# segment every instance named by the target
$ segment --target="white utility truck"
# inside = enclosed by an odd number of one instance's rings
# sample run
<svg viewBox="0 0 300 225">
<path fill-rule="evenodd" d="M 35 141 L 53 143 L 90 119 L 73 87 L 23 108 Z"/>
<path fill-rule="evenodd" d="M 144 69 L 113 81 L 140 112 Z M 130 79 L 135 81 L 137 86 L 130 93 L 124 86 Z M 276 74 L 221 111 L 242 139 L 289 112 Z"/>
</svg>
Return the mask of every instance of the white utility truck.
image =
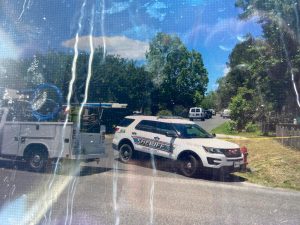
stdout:
<svg viewBox="0 0 300 225">
<path fill-rule="evenodd" d="M 99 158 L 105 156 L 105 126 L 100 124 L 103 109 L 108 108 L 126 108 L 127 104 L 109 103 L 87 103 L 84 106 L 80 129 L 77 128 L 77 124 L 72 122 L 66 122 L 62 121 L 56 122 L 22 121 L 16 121 L 10 117 L 10 108 L 0 108 L 0 115 L 1 120 L 0 127 L 0 157 L 5 158 L 9 158 L 17 160 L 26 160 L 30 170 L 38 172 L 43 171 L 48 163 L 57 159 L 95 160 L 99 160 Z M 94 114 L 90 115 L 88 111 L 91 108 L 97 109 L 98 115 Z M 89 118 L 93 116 L 93 120 Z"/>
</svg>

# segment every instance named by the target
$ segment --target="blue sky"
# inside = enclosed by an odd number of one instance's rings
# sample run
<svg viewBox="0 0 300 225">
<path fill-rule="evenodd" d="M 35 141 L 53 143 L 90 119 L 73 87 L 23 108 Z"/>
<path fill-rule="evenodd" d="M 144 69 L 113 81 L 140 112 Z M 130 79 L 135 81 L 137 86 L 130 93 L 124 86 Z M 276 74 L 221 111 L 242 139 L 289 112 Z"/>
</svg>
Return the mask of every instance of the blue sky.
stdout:
<svg viewBox="0 0 300 225">
<path fill-rule="evenodd" d="M 0 58 L 16 58 L 33 55 L 36 51 L 43 52 L 52 49 L 71 51 L 75 43 L 74 38 L 77 32 L 79 36 L 79 48 L 88 50 L 88 36 L 91 30 L 91 21 L 94 21 L 93 32 L 95 46 L 103 46 L 104 42 L 108 52 L 137 60 L 143 60 L 145 51 L 147 51 L 149 41 L 158 31 L 178 35 L 188 48 L 197 50 L 202 54 L 205 65 L 209 73 L 209 90 L 216 88 L 216 80 L 227 72 L 226 64 L 230 52 L 237 42 L 242 41 L 244 36 L 249 33 L 255 36 L 261 36 L 261 29 L 254 18 L 248 21 L 242 21 L 238 20 L 239 9 L 235 8 L 233 0 L 131 0 L 123 1 L 91 0 L 2 0 L 0 4 Z M 81 22 L 81 29 L 78 28 Z"/>
</svg>

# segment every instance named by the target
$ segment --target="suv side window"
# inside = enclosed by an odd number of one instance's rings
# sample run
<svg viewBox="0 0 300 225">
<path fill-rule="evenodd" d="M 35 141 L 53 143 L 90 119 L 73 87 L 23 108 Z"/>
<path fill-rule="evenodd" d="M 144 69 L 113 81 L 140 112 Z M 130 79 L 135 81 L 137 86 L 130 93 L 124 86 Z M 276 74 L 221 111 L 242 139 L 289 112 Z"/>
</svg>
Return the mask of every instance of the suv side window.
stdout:
<svg viewBox="0 0 300 225">
<path fill-rule="evenodd" d="M 132 123 L 134 122 L 134 119 L 126 118 L 124 118 L 120 123 L 118 126 L 123 127 L 127 127 Z"/>
<path fill-rule="evenodd" d="M 195 112 L 195 109 L 191 109 L 191 112 Z"/>
<path fill-rule="evenodd" d="M 196 112 L 200 112 L 200 109 L 196 109 Z"/>
<path fill-rule="evenodd" d="M 174 131 L 173 126 L 171 124 L 167 123 L 160 122 L 156 122 L 157 124 L 156 129 L 156 133 L 162 134 L 166 134 L 166 132 L 173 131 Z"/>
<path fill-rule="evenodd" d="M 135 129 L 149 132 L 155 132 L 156 126 L 155 121 L 143 120 L 141 121 L 136 125 Z"/>
<path fill-rule="evenodd" d="M 171 124 L 167 123 L 160 122 L 154 121 L 142 120 L 135 128 L 135 129 L 149 132 L 153 133 L 164 134 L 169 131 L 174 131 L 174 130 Z"/>
</svg>

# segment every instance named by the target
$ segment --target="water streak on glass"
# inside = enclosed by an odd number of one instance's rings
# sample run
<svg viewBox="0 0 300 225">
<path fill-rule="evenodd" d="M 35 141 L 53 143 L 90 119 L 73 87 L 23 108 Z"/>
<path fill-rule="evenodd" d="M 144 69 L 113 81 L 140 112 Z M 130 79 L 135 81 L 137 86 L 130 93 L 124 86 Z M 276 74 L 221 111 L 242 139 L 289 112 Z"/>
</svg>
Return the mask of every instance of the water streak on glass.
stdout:
<svg viewBox="0 0 300 225">
<path fill-rule="evenodd" d="M 21 18 L 23 15 L 25 11 L 27 0 L 24 0 L 24 1 L 23 5 L 22 10 L 18 18 L 19 22 L 21 19 Z M 29 0 L 27 7 L 27 9 L 30 2 Z"/>
<path fill-rule="evenodd" d="M 153 224 L 154 214 L 154 199 L 155 183 L 155 177 L 157 173 L 155 162 L 155 160 L 153 152 L 151 152 L 151 157 L 152 173 L 152 180 L 150 192 L 150 197 L 149 201 L 150 205 L 150 224 Z"/>
<path fill-rule="evenodd" d="M 66 111 L 69 112 L 70 110 L 71 104 L 71 100 L 73 93 L 74 85 L 76 78 L 76 71 L 78 56 L 78 48 L 79 34 L 82 30 L 82 23 L 84 15 L 84 11 L 86 4 L 86 0 L 82 4 L 80 12 L 80 17 L 78 23 L 78 28 L 76 34 L 75 42 L 74 47 L 74 56 L 73 58 L 71 71 L 72 73 L 71 79 L 69 85 L 67 99 L 67 104 Z M 70 114 L 68 113 L 67 112 L 66 117 L 64 122 L 62 138 L 61 144 L 62 142 L 62 147 L 60 153 L 60 157 L 58 157 L 57 161 L 56 161 L 52 179 L 49 185 L 49 189 L 51 189 L 53 183 L 59 166 L 60 164 L 60 159 L 63 153 L 64 149 L 64 143 L 63 139 L 64 137 L 65 131 L 69 118 Z M 69 211 L 69 197 L 70 193 L 68 191 L 66 213 L 65 224 L 67 223 Z M 48 224 L 52 223 L 51 222 L 52 209 L 52 205 L 51 203 L 50 207 L 48 219 Z M 81 167 L 77 166 L 79 167 L 75 167 L 75 171 L 70 171 L 76 176 Z M 74 184 L 77 178 L 73 179 L 72 188 Z M 78 131 L 78 126 L 77 128 L 77 133 Z M 71 223 L 71 219 L 70 217 L 70 221 Z M 74 169 L 73 166 L 72 169 Z"/>
</svg>

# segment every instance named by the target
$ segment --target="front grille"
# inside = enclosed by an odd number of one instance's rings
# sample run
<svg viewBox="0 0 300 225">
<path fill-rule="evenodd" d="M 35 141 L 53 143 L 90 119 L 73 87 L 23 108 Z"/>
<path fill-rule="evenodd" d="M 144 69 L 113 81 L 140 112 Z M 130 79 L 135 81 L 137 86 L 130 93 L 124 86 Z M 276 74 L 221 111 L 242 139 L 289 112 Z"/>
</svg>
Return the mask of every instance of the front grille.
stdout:
<svg viewBox="0 0 300 225">
<path fill-rule="evenodd" d="M 227 157 L 230 158 L 241 157 L 241 152 L 239 148 L 235 149 L 222 149 L 223 154 Z"/>
</svg>

